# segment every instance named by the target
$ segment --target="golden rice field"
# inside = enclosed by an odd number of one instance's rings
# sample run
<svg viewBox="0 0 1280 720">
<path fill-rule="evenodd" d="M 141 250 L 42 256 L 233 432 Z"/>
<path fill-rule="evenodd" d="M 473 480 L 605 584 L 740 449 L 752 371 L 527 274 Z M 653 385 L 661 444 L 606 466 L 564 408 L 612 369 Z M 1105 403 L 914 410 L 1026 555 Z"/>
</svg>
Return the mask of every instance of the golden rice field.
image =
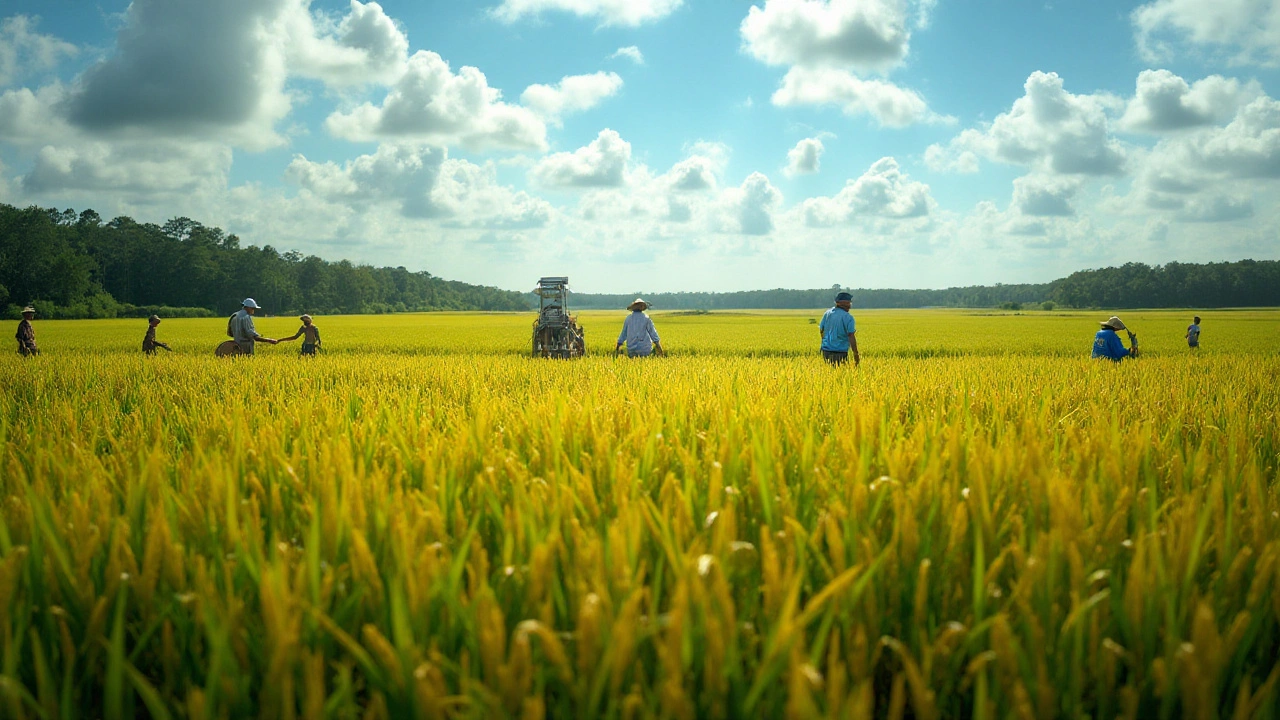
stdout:
<svg viewBox="0 0 1280 720">
<path fill-rule="evenodd" d="M 1205 312 L 1202 351 L 1192 357 L 1181 338 L 1191 313 L 1121 313 L 1139 332 L 1145 357 L 1118 365 L 1087 358 L 1101 312 L 988 315 L 955 311 L 857 312 L 863 366 L 829 369 L 817 356 L 816 312 L 654 316 L 671 357 L 638 361 L 609 357 L 623 313 L 583 313 L 591 356 L 569 363 L 525 358 L 531 315 L 458 314 L 317 318 L 328 351 L 311 361 L 297 358 L 298 344 L 264 347 L 255 359 L 215 360 L 225 320 L 166 320 L 158 334 L 178 352 L 145 359 L 139 349 L 146 321 L 36 322 L 41 358 L 0 357 L 0 717 L 13 718 L 806 718 L 1280 718 L 1280 311 Z M 258 329 L 271 337 L 293 332 L 296 320 L 261 318 Z"/>
</svg>

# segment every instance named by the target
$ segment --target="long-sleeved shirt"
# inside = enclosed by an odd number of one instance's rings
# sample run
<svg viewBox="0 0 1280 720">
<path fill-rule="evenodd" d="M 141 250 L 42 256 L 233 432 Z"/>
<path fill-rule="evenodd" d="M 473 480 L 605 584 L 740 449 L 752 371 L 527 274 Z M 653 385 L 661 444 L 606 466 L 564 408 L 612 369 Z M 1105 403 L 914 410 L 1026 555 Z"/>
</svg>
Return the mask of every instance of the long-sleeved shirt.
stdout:
<svg viewBox="0 0 1280 720">
<path fill-rule="evenodd" d="M 838 307 L 833 307 L 825 312 L 820 323 L 820 329 L 822 333 L 822 340 L 821 349 L 830 352 L 848 352 L 850 348 L 849 335 L 856 332 L 856 324 L 854 318 L 848 311 Z"/>
<path fill-rule="evenodd" d="M 635 356 L 645 356 L 652 353 L 654 343 L 659 343 L 660 339 L 653 322 L 644 312 L 636 310 L 631 312 L 624 321 L 623 326 L 617 341 L 618 344 L 626 343 L 628 354 Z"/>
<path fill-rule="evenodd" d="M 259 337 L 254 326 L 253 316 L 242 308 L 233 317 L 231 327 L 233 339 L 244 349 L 251 352 L 255 340 Z"/>
<path fill-rule="evenodd" d="M 20 353 L 26 354 L 37 350 L 34 328 L 30 322 L 24 318 L 19 323 L 15 337 L 18 343 Z"/>
<path fill-rule="evenodd" d="M 1092 353 L 1092 358 L 1106 358 L 1118 362 L 1130 354 L 1130 350 L 1125 347 L 1116 332 L 1111 329 L 1105 328 L 1098 331 L 1095 337 Z"/>
</svg>

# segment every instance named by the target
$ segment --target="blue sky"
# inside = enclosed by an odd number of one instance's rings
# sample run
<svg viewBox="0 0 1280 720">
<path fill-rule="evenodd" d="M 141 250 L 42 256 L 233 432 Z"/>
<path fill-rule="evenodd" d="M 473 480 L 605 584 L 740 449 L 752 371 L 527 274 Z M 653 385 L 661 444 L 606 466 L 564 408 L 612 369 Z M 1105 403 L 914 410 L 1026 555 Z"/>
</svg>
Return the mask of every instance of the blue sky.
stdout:
<svg viewBox="0 0 1280 720">
<path fill-rule="evenodd" d="M 585 291 L 729 290 L 786 286 L 922 287 L 1049 280 L 1077 269 L 1134 261 L 1153 262 L 1280 258 L 1277 180 L 1280 176 L 1280 3 L 1239 0 L 1032 3 L 1009 0 L 460 0 L 449 2 L 290 0 L 139 0 L 88 5 L 78 0 L 8 0 L 0 11 L 0 202 L 69 207 L 157 222 L 182 214 L 239 234 L 245 242 L 376 264 L 400 265 L 470 282 L 522 289 L 542 275 L 567 274 Z"/>
</svg>

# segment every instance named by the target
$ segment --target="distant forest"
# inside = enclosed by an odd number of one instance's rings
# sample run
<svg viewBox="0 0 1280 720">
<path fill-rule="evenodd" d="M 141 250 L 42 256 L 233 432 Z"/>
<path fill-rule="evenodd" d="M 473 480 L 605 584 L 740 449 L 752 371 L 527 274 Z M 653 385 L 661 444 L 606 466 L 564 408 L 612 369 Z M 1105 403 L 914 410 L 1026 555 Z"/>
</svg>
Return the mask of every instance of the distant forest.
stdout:
<svg viewBox="0 0 1280 720">
<path fill-rule="evenodd" d="M 271 314 L 306 312 L 331 314 L 450 310 L 528 310 L 526 294 L 444 280 L 425 272 L 412 272 L 402 268 L 376 268 L 345 261 L 332 262 L 295 252 L 280 252 L 269 245 L 242 247 L 237 236 L 186 218 L 174 218 L 161 226 L 121 216 L 106 222 L 93 210 L 20 209 L 0 203 L 0 308 L 15 318 L 22 305 L 33 303 L 43 318 L 144 316 L 156 311 L 169 317 L 231 314 L 245 297 L 252 296 Z"/>
<path fill-rule="evenodd" d="M 331 314 L 451 310 L 522 311 L 537 305 L 531 294 L 444 280 L 427 272 L 330 261 L 292 251 L 281 253 L 270 245 L 241 247 L 239 237 L 181 216 L 158 226 L 121 216 L 106 222 L 95 212 L 0 205 L 0 307 L 9 318 L 30 302 L 43 318 L 136 317 L 157 312 L 169 317 L 230 314 L 245 296 L 253 296 L 272 314 L 304 312 Z M 1280 306 L 1280 261 L 1243 260 L 1238 262 L 1149 266 L 1132 262 L 1120 267 L 1081 271 L 1049 283 L 962 287 L 940 290 L 848 289 L 857 308 L 973 307 L 1028 307 L 1119 308 Z M 838 287 L 821 289 L 641 294 L 659 310 L 776 309 L 810 309 L 829 306 Z M 574 309 L 616 309 L 626 307 L 636 295 L 573 294 Z"/>
</svg>

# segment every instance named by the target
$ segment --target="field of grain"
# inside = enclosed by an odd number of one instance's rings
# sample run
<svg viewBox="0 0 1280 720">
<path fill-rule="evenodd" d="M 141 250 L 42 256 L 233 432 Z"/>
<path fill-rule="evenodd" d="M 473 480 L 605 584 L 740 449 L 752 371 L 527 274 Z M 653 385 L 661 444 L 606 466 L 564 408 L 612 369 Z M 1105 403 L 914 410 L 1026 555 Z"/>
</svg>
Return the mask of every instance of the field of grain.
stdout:
<svg viewBox="0 0 1280 720">
<path fill-rule="evenodd" d="M 455 314 L 317 318 L 328 349 L 314 360 L 297 358 L 298 344 L 263 347 L 255 359 L 215 360 L 225 320 L 168 320 L 157 334 L 177 351 L 145 359 L 139 349 L 146 321 L 36 322 L 41 358 L 0 357 L 0 716 L 17 718 L 494 717 L 1280 718 L 1280 311 L 1205 312 L 1203 349 L 1192 356 L 1181 337 L 1191 313 L 1121 313 L 1139 332 L 1145 357 L 1117 365 L 1087 358 L 1100 313 L 985 314 L 955 311 L 857 312 L 863 366 L 830 369 L 817 358 L 817 312 L 653 314 L 671 357 L 633 361 L 610 356 L 623 313 L 583 313 L 590 356 L 570 363 L 525 358 L 532 315 Z M 257 326 L 268 337 L 293 333 L 296 320 L 264 317 Z"/>
</svg>

